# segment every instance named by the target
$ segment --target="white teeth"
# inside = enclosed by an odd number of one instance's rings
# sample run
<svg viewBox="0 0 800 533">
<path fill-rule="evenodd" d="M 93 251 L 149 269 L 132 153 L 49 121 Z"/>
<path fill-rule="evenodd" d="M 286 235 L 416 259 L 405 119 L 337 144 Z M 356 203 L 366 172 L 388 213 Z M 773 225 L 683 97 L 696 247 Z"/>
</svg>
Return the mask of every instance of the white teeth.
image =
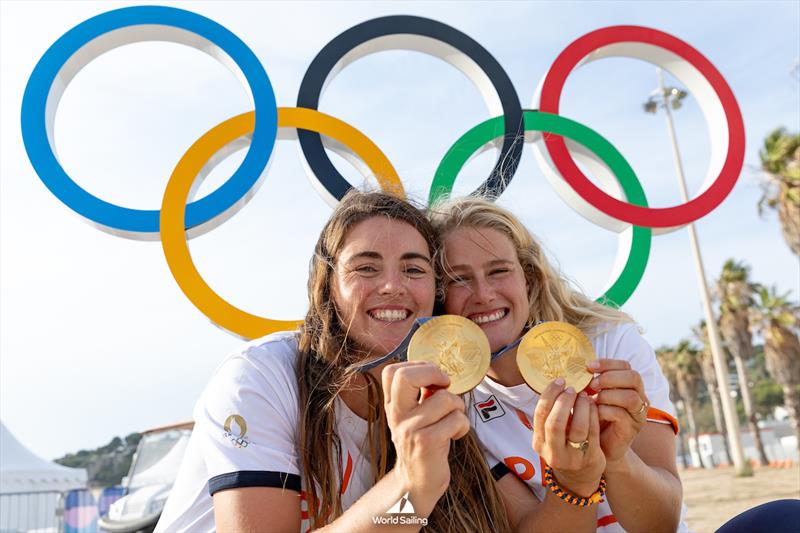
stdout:
<svg viewBox="0 0 800 533">
<path fill-rule="evenodd" d="M 478 324 L 484 324 L 498 320 L 502 318 L 506 315 L 506 310 L 500 310 L 488 315 L 483 315 L 472 318 L 472 321 Z"/>
<path fill-rule="evenodd" d="M 408 310 L 398 310 L 378 309 L 380 310 L 375 310 L 370 313 L 373 318 L 384 321 L 391 322 L 405 320 L 408 315 Z"/>
</svg>

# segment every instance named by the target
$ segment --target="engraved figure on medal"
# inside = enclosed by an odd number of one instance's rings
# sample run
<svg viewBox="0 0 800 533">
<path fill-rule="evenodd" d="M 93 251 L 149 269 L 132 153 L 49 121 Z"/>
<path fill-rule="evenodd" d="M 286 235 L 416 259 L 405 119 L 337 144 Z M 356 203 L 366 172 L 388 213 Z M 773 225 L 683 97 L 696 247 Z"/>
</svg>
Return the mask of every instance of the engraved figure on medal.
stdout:
<svg viewBox="0 0 800 533">
<path fill-rule="evenodd" d="M 568 372 L 567 361 L 575 355 L 577 350 L 573 339 L 567 338 L 564 342 L 559 345 L 554 345 L 542 335 L 541 339 L 546 348 L 544 352 L 544 359 L 543 372 L 550 380 L 566 376 Z M 561 339 L 561 335 L 557 333 L 553 333 L 549 338 L 557 344 Z"/>
<path fill-rule="evenodd" d="M 464 371 L 474 360 L 479 350 L 478 346 L 474 342 L 466 341 L 455 336 L 439 341 L 435 346 L 438 353 L 436 360 L 437 365 L 450 376 L 460 376 Z"/>
</svg>

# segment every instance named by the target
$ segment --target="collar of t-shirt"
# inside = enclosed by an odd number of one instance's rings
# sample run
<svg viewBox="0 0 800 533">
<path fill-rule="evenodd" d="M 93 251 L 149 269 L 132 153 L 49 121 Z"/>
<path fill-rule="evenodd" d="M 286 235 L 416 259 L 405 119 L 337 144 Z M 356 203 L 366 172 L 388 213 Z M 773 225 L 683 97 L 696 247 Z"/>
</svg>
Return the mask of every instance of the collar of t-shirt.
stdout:
<svg viewBox="0 0 800 533">
<path fill-rule="evenodd" d="M 533 416 L 533 410 L 540 396 L 535 392 L 525 383 L 513 386 L 505 386 L 495 381 L 487 375 L 479 388 L 485 388 L 490 394 L 494 394 L 504 403 L 522 411 L 530 416 Z"/>
</svg>

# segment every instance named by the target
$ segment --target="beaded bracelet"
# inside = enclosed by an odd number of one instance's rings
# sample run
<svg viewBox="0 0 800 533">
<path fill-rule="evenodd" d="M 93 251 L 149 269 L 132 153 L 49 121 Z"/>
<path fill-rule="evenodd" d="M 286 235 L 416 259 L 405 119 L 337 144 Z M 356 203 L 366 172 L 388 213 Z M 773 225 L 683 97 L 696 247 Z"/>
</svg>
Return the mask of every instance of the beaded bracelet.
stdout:
<svg viewBox="0 0 800 533">
<path fill-rule="evenodd" d="M 552 492 L 562 500 L 570 504 L 582 507 L 591 505 L 600 502 L 604 496 L 606 491 L 606 481 L 604 475 L 601 476 L 598 488 L 594 493 L 587 498 L 576 495 L 562 488 L 555 479 L 553 470 L 549 465 L 545 465 L 544 474 L 544 483 Z"/>
</svg>

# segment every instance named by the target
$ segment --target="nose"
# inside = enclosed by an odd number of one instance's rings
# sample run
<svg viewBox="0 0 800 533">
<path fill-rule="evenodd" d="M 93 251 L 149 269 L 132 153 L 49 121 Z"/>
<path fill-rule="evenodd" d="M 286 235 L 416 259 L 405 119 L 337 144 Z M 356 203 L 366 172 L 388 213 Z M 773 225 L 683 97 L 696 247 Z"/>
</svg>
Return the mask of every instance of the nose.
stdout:
<svg viewBox="0 0 800 533">
<path fill-rule="evenodd" d="M 380 281 L 379 290 L 380 294 L 389 295 L 397 295 L 405 293 L 406 287 L 406 279 L 402 272 L 387 269 L 382 276 Z"/>
<path fill-rule="evenodd" d="M 473 283 L 473 294 L 478 303 L 488 303 L 495 299 L 496 295 L 495 289 L 489 281 L 481 278 L 476 278 Z"/>
</svg>

